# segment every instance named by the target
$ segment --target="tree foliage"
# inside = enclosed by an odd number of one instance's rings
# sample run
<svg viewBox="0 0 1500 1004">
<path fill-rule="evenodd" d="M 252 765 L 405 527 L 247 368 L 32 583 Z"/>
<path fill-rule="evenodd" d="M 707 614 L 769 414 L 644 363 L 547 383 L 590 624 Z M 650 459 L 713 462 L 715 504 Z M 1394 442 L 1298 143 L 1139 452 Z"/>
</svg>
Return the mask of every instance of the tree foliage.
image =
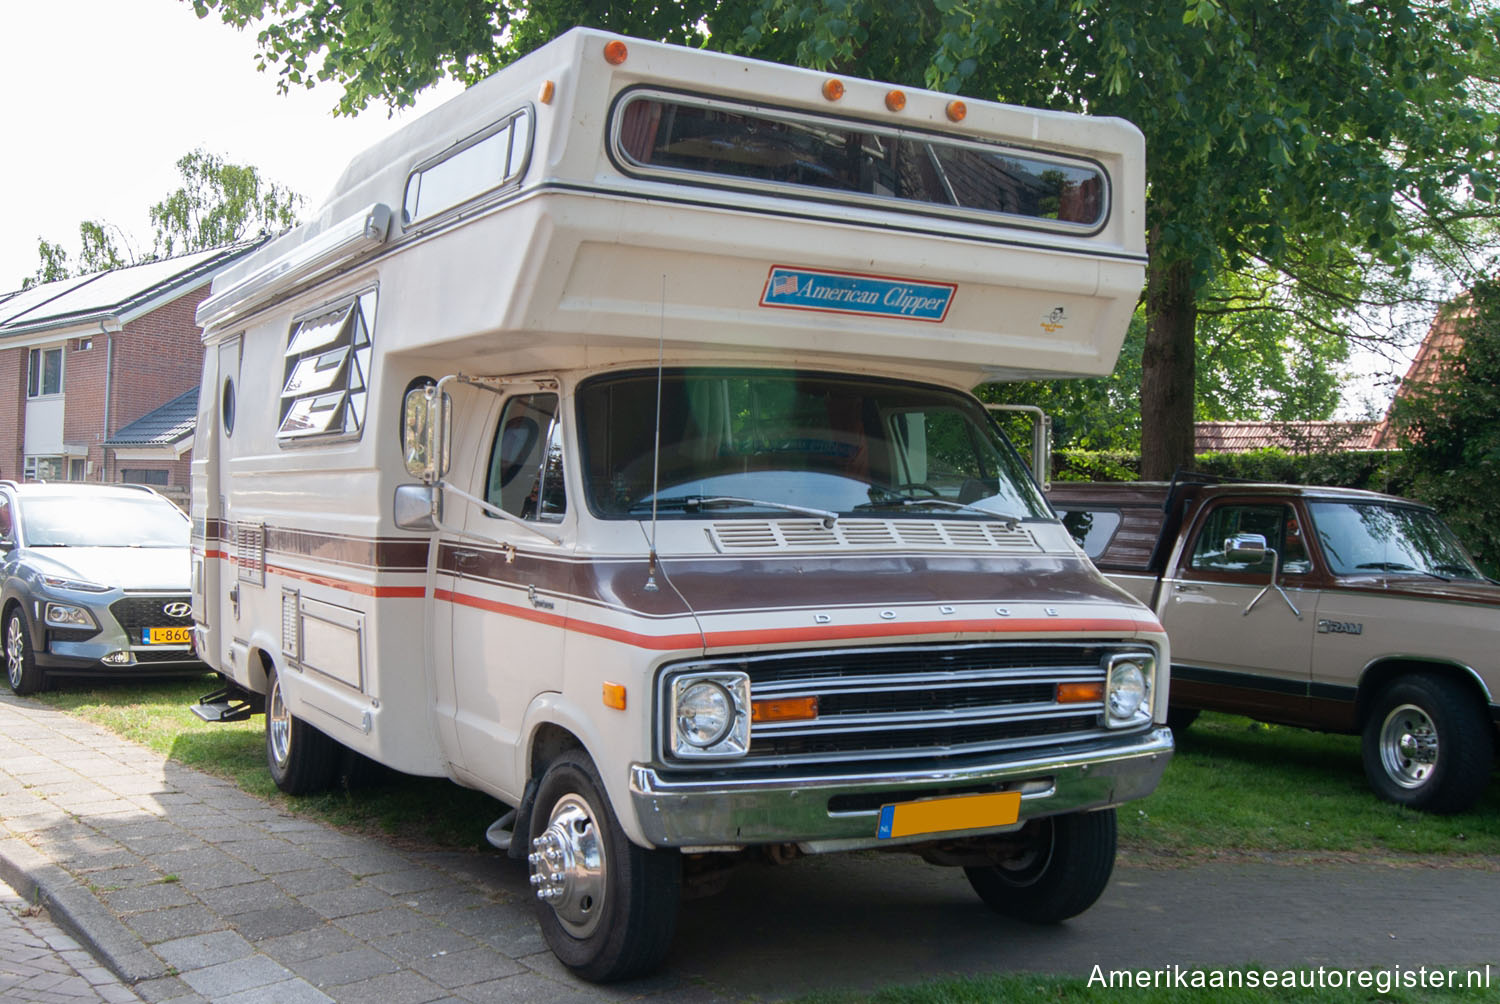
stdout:
<svg viewBox="0 0 1500 1004">
<path fill-rule="evenodd" d="M 1437 508 L 1488 569 L 1500 568 L 1500 503 L 1493 488 L 1500 477 L 1500 396 L 1500 280 L 1479 281 L 1468 295 L 1451 306 L 1445 321 L 1452 324 L 1462 346 L 1442 362 L 1439 376 L 1431 383 L 1408 386 L 1396 401 L 1393 416 L 1402 438 L 1412 482 L 1412 493 Z"/>
<path fill-rule="evenodd" d="M 256 167 L 229 163 L 221 156 L 199 148 L 183 156 L 176 163 L 182 185 L 148 210 L 155 236 L 150 253 L 137 254 L 133 239 L 119 226 L 102 221 L 82 221 L 79 226 L 79 257 L 72 264 L 62 243 L 38 238 L 39 266 L 34 275 L 23 281 L 22 288 L 79 275 L 109 270 L 149 260 L 228 245 L 260 231 L 277 231 L 293 224 L 304 199 L 284 186 L 265 180 Z"/>
<path fill-rule="evenodd" d="M 1200 311 L 1215 279 L 1230 274 L 1273 274 L 1297 293 L 1266 305 L 1271 312 L 1319 302 L 1315 327 L 1347 335 L 1340 312 L 1405 293 L 1414 260 L 1441 250 L 1456 269 L 1475 265 L 1477 221 L 1496 218 L 1500 173 L 1496 82 L 1500 75 L 1500 8 L 1483 0 L 1422 0 L 1390 4 L 1359 0 L 813 0 L 666 0 L 648 5 L 609 0 L 428 0 L 419 4 L 388 0 L 191 0 L 200 17 L 215 13 L 235 27 L 258 26 L 262 67 L 276 67 L 281 88 L 331 82 L 343 88 L 337 110 L 349 114 L 376 100 L 398 108 L 444 75 L 470 83 L 577 23 L 828 70 L 1044 108 L 1125 117 L 1147 137 L 1149 265 L 1140 393 L 1145 474 L 1159 477 L 1190 457 Z"/>
</svg>

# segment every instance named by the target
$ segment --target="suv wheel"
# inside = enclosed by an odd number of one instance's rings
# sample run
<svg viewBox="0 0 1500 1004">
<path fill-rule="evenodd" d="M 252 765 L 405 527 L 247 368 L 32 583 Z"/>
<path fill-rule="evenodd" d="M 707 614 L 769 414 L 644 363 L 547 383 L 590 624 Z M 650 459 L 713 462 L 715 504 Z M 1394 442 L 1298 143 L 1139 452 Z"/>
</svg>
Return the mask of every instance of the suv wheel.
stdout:
<svg viewBox="0 0 1500 1004">
<path fill-rule="evenodd" d="M 1398 679 L 1379 695 L 1365 724 L 1362 739 L 1362 759 L 1368 781 L 1381 798 L 1412 808 L 1437 813 L 1453 813 L 1467 810 L 1478 800 L 1488 783 L 1493 756 L 1492 728 L 1477 701 L 1455 681 L 1432 675 L 1415 675 Z"/>
<path fill-rule="evenodd" d="M 19 607 L 13 607 L 5 618 L 4 631 L 5 652 L 8 682 L 13 691 L 19 695 L 31 694 L 46 689 L 46 679 L 36 663 L 24 615 Z"/>
</svg>

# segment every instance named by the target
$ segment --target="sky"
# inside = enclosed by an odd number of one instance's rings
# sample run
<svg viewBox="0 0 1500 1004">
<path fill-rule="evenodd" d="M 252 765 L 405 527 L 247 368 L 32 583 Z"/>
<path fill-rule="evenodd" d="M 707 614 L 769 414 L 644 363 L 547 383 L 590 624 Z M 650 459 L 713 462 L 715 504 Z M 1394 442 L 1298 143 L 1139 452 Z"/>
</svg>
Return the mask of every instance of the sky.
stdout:
<svg viewBox="0 0 1500 1004">
<path fill-rule="evenodd" d="M 0 189 L 8 198 L 0 234 L 0 293 L 15 289 L 39 267 L 38 238 L 62 244 L 76 261 L 79 222 L 97 219 L 124 229 L 139 256 L 150 252 L 153 237 L 147 210 L 179 186 L 175 161 L 198 147 L 259 169 L 263 177 L 305 196 L 307 215 L 317 209 L 352 156 L 459 91 L 449 83 L 422 94 L 415 107 L 392 117 L 383 105 L 372 105 L 355 118 L 333 116 L 340 89 L 331 83 L 278 95 L 275 71 L 256 70 L 254 28 L 239 33 L 214 17 L 199 21 L 187 0 L 0 0 Z M 1388 359 L 1362 352 L 1353 362 L 1354 379 L 1339 417 L 1360 417 L 1371 408 L 1382 409 L 1391 392 L 1378 379 L 1404 373 L 1410 350 Z"/>
<path fill-rule="evenodd" d="M 306 197 L 306 214 L 321 203 L 352 156 L 459 90 L 447 84 L 424 94 L 415 108 L 392 118 L 380 104 L 353 119 L 331 115 L 341 90 L 332 83 L 279 96 L 275 70 L 256 70 L 254 29 L 238 32 L 212 17 L 200 21 L 186 0 L 0 0 L 0 189 L 8 200 L 0 230 L 0 293 L 18 288 L 38 267 L 38 237 L 62 244 L 76 260 L 79 222 L 102 219 L 132 235 L 138 255 L 149 253 L 153 237 L 147 210 L 180 185 L 175 161 L 200 146 L 235 163 L 254 165 L 265 177 Z"/>
</svg>

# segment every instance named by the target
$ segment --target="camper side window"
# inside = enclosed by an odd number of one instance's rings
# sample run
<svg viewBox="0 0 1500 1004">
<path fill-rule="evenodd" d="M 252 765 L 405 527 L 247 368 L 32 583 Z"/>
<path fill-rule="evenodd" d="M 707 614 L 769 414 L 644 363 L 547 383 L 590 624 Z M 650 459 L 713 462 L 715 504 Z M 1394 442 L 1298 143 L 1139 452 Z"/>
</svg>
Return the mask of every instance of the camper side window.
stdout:
<svg viewBox="0 0 1500 1004">
<path fill-rule="evenodd" d="M 364 423 L 372 356 L 372 335 L 376 296 L 374 289 L 293 323 L 284 357 L 283 389 L 280 396 L 278 440 L 286 445 L 317 437 L 358 437 Z"/>
<path fill-rule="evenodd" d="M 544 393 L 510 397 L 505 403 L 492 446 L 484 497 L 489 504 L 514 516 L 546 522 L 559 522 L 566 510 L 566 497 L 563 479 L 563 453 L 557 394 Z"/>
</svg>

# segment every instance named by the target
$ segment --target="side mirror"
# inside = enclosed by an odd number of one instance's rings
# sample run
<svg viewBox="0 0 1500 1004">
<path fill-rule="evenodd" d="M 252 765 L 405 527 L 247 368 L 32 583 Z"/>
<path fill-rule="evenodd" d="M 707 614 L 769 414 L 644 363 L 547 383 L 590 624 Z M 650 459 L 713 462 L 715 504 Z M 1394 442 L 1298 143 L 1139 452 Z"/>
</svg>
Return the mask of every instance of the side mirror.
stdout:
<svg viewBox="0 0 1500 1004">
<path fill-rule="evenodd" d="M 1267 541 L 1264 535 L 1247 533 L 1233 536 L 1225 541 L 1224 550 L 1228 559 L 1255 564 L 1263 560 L 1268 549 Z"/>
<path fill-rule="evenodd" d="M 432 532 L 437 530 L 441 517 L 441 490 L 434 484 L 404 484 L 396 487 L 393 505 L 393 520 L 400 529 L 420 532 Z"/>
<path fill-rule="evenodd" d="M 434 384 L 426 384 L 409 389 L 403 401 L 402 449 L 405 466 L 409 473 L 429 484 L 435 483 L 447 472 L 450 460 L 448 444 L 451 440 L 451 397 L 446 394 L 439 395 Z"/>
</svg>

